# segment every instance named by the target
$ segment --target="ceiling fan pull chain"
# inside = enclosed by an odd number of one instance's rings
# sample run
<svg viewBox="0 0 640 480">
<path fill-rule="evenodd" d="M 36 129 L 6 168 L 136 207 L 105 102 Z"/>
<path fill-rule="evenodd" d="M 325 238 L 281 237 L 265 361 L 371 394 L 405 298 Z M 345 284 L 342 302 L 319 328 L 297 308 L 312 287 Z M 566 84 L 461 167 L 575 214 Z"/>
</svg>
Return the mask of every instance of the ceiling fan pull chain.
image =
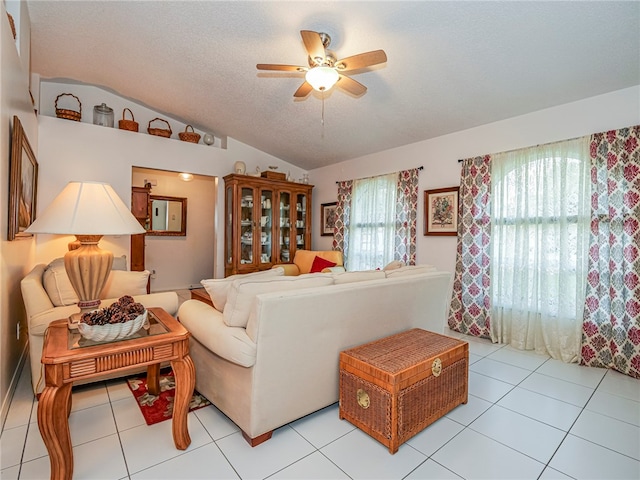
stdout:
<svg viewBox="0 0 640 480">
<path fill-rule="evenodd" d="M 322 92 L 322 106 L 321 123 L 322 127 L 321 132 L 321 138 L 324 139 L 324 123 L 325 125 L 324 118 L 324 106 L 325 94 L 326 93 Z"/>
</svg>

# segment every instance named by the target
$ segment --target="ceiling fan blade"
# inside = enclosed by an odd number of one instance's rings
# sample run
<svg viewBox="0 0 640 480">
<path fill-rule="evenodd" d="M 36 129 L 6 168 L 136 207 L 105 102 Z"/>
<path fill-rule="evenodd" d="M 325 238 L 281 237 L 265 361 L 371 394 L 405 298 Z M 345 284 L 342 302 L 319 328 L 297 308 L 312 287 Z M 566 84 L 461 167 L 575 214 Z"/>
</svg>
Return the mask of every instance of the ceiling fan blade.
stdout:
<svg viewBox="0 0 640 480">
<path fill-rule="evenodd" d="M 305 30 L 300 31 L 302 38 L 303 42 L 309 56 L 312 60 L 316 61 L 317 58 L 322 59 L 317 63 L 321 63 L 325 58 L 325 51 L 323 43 L 319 33 L 313 31 Z"/>
<path fill-rule="evenodd" d="M 282 71 L 289 71 L 304 72 L 308 70 L 308 68 L 300 66 L 290 65 L 268 64 L 257 64 L 256 66 L 259 70 Z"/>
<path fill-rule="evenodd" d="M 294 97 L 299 98 L 303 98 L 307 96 L 312 91 L 313 87 L 309 83 L 305 81 L 297 90 L 294 94 Z"/>
<path fill-rule="evenodd" d="M 386 62 L 387 60 L 387 56 L 383 50 L 376 50 L 344 58 L 336 62 L 336 67 L 340 72 L 364 68 L 374 65 Z"/>
<path fill-rule="evenodd" d="M 336 85 L 341 88 L 354 95 L 358 96 L 363 94 L 368 90 L 364 85 L 349 77 L 344 75 L 340 75 L 339 79 Z"/>
</svg>

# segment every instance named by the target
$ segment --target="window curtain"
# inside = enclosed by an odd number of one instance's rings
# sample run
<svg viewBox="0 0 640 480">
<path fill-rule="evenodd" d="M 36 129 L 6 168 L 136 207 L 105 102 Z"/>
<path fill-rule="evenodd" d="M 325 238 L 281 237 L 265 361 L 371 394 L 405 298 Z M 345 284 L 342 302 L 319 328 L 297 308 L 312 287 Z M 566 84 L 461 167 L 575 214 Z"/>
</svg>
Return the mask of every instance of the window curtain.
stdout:
<svg viewBox="0 0 640 480">
<path fill-rule="evenodd" d="M 589 174 L 588 137 L 538 146 L 492 155 L 491 270 L 491 291 L 492 307 L 491 338 L 493 342 L 508 344 L 520 350 L 533 350 L 567 362 L 576 362 L 579 354 L 587 263 L 586 253 L 589 236 Z"/>
<path fill-rule="evenodd" d="M 417 168 L 399 172 L 398 177 L 396 200 L 395 234 L 394 255 L 393 259 L 401 261 L 407 265 L 415 265 L 416 255 L 417 231 L 418 182 L 420 169 Z"/>
<path fill-rule="evenodd" d="M 353 180 L 338 182 L 338 189 L 336 209 L 336 220 L 334 228 L 333 244 L 332 249 L 343 253 L 343 257 L 346 258 L 348 253 L 349 237 L 349 223 L 353 186 Z"/>
<path fill-rule="evenodd" d="M 458 232 L 456 263 L 454 278 L 453 293 L 448 323 L 452 330 L 479 337 L 489 338 L 491 321 L 490 274 L 490 250 L 491 226 L 490 219 L 491 197 L 491 157 L 487 155 L 463 160 L 459 193 Z"/>
<path fill-rule="evenodd" d="M 590 144 L 591 167 L 591 228 L 588 271 L 580 363 L 589 366 L 612 368 L 636 378 L 640 378 L 640 174 L 640 126 L 617 130 L 593 135 Z"/>
<path fill-rule="evenodd" d="M 345 260 L 346 268 L 351 271 L 381 268 L 394 258 L 396 214 L 396 200 L 398 176 L 397 172 L 391 174 L 356 180 L 354 181 L 349 224 L 348 254 Z"/>
</svg>

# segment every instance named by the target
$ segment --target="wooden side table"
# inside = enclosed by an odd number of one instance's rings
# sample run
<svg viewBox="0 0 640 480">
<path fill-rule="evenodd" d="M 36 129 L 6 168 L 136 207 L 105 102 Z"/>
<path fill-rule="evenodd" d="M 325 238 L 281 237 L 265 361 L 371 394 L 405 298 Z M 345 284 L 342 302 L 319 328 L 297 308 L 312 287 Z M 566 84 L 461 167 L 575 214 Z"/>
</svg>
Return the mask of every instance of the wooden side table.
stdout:
<svg viewBox="0 0 640 480">
<path fill-rule="evenodd" d="M 215 308 L 211 299 L 209 295 L 206 290 L 207 289 L 202 288 L 199 288 L 191 290 L 191 299 L 193 299 L 201 301 Z"/>
<path fill-rule="evenodd" d="M 173 437 L 176 449 L 185 450 L 191 443 L 187 425 L 187 414 L 195 383 L 195 369 L 189 354 L 189 332 L 174 318 L 161 308 L 148 308 L 150 324 L 149 330 L 143 329 L 129 338 L 115 342 L 99 343 L 83 339 L 77 332 L 68 329 L 66 319 L 55 321 L 50 324 L 45 336 L 42 359 L 44 365 L 45 387 L 39 399 L 38 412 L 38 425 L 50 458 L 51 470 L 51 479 L 71 480 L 73 473 L 73 455 L 68 420 L 71 409 L 71 389 L 74 381 L 93 378 L 116 372 L 124 373 L 134 368 L 147 365 L 148 371 L 148 383 L 157 387 L 158 373 L 161 362 L 170 361 L 175 377 L 176 384 L 172 426 Z"/>
</svg>

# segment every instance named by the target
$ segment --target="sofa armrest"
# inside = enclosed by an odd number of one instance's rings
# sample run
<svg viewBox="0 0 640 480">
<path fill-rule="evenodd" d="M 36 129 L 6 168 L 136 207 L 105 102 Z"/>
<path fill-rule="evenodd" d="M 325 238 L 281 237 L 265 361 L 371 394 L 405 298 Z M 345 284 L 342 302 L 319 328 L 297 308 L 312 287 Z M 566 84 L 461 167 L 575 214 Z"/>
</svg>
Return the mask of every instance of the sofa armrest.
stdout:
<svg viewBox="0 0 640 480">
<path fill-rule="evenodd" d="M 283 268 L 284 270 L 284 275 L 287 276 L 296 276 L 300 275 L 300 271 L 297 265 L 293 264 L 276 264 L 271 268 Z"/>
<path fill-rule="evenodd" d="M 21 281 L 21 290 L 27 316 L 27 319 L 54 308 L 54 306 L 44 288 L 42 280 L 46 265 L 42 264 L 37 264 Z"/>
<path fill-rule="evenodd" d="M 256 345 L 248 336 L 245 329 L 240 327 L 230 327 L 225 324 L 223 314 L 212 307 L 198 300 L 187 300 L 180 307 L 178 314 L 179 319 L 182 324 L 199 343 L 215 354 L 231 362 L 244 367 L 250 367 L 254 365 L 256 358 Z"/>
</svg>

